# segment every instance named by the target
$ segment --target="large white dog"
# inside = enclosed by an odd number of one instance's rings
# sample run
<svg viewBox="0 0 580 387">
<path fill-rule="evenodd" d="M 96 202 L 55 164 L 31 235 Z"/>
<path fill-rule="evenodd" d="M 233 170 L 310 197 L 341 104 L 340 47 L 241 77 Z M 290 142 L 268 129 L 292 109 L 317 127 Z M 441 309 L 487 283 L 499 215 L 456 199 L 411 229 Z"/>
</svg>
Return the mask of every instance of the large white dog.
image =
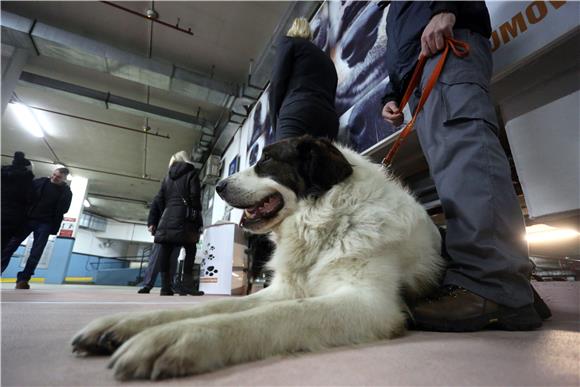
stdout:
<svg viewBox="0 0 580 387">
<path fill-rule="evenodd" d="M 390 338 L 401 333 L 405 325 L 405 298 L 420 296 L 437 283 L 443 264 L 440 251 L 440 234 L 425 211 L 405 189 L 379 166 L 350 150 L 334 146 L 328 141 L 302 137 L 271 145 L 264 149 L 262 157 L 255 166 L 221 181 L 215 189 L 232 206 L 245 209 L 241 225 L 257 234 L 270 232 L 277 246 L 269 265 L 276 272 L 271 286 L 251 296 L 207 302 L 189 309 L 120 314 L 95 320 L 77 334 L 72 342 L 75 351 L 82 353 L 113 353 L 111 364 L 118 379 L 147 378 L 155 379 L 200 373 L 229 365 L 296 351 L 314 351 L 329 347 L 369 342 Z"/>
</svg>

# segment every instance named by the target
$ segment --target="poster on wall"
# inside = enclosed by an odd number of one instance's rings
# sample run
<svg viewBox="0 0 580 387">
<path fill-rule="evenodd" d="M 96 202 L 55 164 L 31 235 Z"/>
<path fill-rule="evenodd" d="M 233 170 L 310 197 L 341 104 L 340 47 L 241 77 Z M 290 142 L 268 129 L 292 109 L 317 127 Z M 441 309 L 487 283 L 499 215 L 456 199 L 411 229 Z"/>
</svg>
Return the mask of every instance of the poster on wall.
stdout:
<svg viewBox="0 0 580 387">
<path fill-rule="evenodd" d="M 52 235 L 48 237 L 48 241 L 44 249 L 39 262 L 36 268 L 39 269 L 44 269 L 48 268 L 51 260 L 56 236 Z M 34 240 L 33 235 L 30 235 L 27 240 L 24 253 L 20 262 L 19 267 L 24 268 L 30 255 Z"/>
<path fill-rule="evenodd" d="M 381 116 L 381 97 L 388 81 L 385 56 L 386 48 L 386 16 L 388 8 L 381 8 L 374 2 L 330 2 L 326 1 L 311 21 L 314 43 L 329 55 L 337 70 L 338 82 L 335 103 L 341 124 L 339 141 L 352 146 L 358 151 L 363 151 L 398 130 L 384 121 Z M 251 134 L 248 138 L 248 165 L 253 165 L 259 157 L 259 149 L 253 149 L 260 135 L 265 135 L 264 146 L 271 144 L 274 140 L 275 134 L 269 121 L 268 88 L 257 103 L 249 118 Z"/>
<path fill-rule="evenodd" d="M 232 160 L 229 165 L 228 170 L 228 176 L 230 176 L 238 172 L 239 171 L 240 161 L 240 155 L 236 155 Z"/>
</svg>

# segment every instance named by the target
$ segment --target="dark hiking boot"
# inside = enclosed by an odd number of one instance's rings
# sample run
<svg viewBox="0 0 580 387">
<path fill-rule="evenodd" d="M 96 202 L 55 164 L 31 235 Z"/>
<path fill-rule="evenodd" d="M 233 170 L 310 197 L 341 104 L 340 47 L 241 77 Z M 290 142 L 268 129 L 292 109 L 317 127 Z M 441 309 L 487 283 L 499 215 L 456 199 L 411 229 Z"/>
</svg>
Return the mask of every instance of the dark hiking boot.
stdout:
<svg viewBox="0 0 580 387">
<path fill-rule="evenodd" d="M 29 285 L 28 281 L 22 280 L 20 280 L 16 282 L 16 284 L 15 289 L 19 289 L 21 290 L 26 289 L 30 289 L 30 285 Z"/>
<path fill-rule="evenodd" d="M 466 289 L 455 286 L 446 286 L 435 297 L 421 302 L 413 308 L 413 328 L 421 330 L 452 332 L 469 332 L 492 328 L 513 331 L 524 331 L 536 329 L 542 326 L 542 320 L 532 304 L 517 308 L 511 308 L 500 305 L 475 294 Z"/>
</svg>

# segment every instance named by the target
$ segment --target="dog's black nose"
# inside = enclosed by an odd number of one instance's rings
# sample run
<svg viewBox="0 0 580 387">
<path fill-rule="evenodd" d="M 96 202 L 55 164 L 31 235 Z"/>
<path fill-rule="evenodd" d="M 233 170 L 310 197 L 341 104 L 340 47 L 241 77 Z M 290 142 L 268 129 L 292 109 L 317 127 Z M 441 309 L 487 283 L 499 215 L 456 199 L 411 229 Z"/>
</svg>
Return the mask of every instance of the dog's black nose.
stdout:
<svg viewBox="0 0 580 387">
<path fill-rule="evenodd" d="M 225 179 L 218 182 L 218 184 L 216 186 L 216 190 L 218 194 L 223 192 L 225 189 L 227 185 L 227 181 Z"/>
</svg>

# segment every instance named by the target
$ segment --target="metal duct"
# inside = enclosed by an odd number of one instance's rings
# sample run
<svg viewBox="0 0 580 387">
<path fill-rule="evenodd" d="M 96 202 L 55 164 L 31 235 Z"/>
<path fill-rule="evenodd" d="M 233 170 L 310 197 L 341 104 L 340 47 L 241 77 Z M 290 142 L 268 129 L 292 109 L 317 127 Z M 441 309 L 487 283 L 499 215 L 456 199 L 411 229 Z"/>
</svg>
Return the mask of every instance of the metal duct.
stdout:
<svg viewBox="0 0 580 387">
<path fill-rule="evenodd" d="M 181 125 L 188 124 L 193 128 L 202 131 L 203 135 L 213 136 L 213 126 L 205 119 L 153 105 L 137 101 L 69 83 L 38 75 L 26 72 L 21 72 L 20 81 L 26 83 L 55 90 L 79 97 L 88 102 L 101 104 L 102 107 L 128 112 L 140 116 L 153 117 Z"/>
<path fill-rule="evenodd" d="M 2 43 L 16 47 L 32 50 L 37 54 L 52 57 L 70 63 L 92 69 L 153 87 L 185 95 L 190 98 L 221 106 L 228 106 L 239 93 L 236 85 L 218 81 L 179 67 L 165 61 L 150 59 L 121 50 L 107 44 L 78 35 L 49 25 L 31 20 L 2 10 L 0 22 L 2 29 Z"/>
</svg>

